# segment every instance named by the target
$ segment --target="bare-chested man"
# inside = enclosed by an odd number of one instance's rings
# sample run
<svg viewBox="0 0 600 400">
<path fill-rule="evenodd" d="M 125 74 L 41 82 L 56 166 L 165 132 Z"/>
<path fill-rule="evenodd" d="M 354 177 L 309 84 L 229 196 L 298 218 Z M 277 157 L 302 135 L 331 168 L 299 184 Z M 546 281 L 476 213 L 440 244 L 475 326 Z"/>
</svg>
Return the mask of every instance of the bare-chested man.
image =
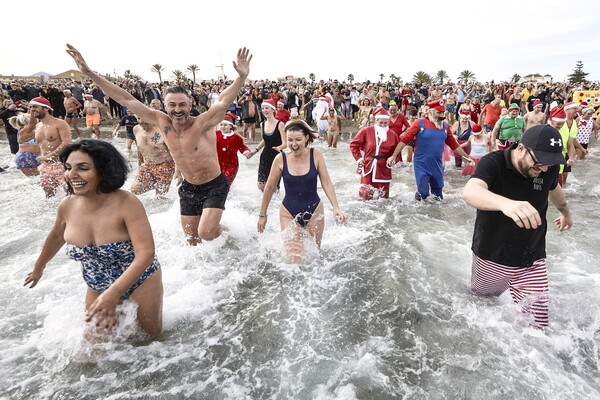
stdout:
<svg viewBox="0 0 600 400">
<path fill-rule="evenodd" d="M 108 81 L 90 69 L 80 53 L 73 47 L 69 45 L 67 51 L 75 60 L 80 70 L 94 81 L 103 91 L 120 104 L 129 108 L 145 122 L 158 126 L 184 180 L 179 190 L 181 211 L 181 223 L 189 244 L 194 245 L 203 240 L 212 240 L 220 236 L 222 229 L 220 222 L 229 188 L 229 183 L 221 172 L 216 151 L 216 136 L 213 128 L 223 120 L 226 111 L 241 89 L 249 72 L 249 64 L 252 57 L 247 49 L 239 49 L 237 56 L 237 63 L 233 61 L 233 67 L 238 73 L 237 79 L 216 98 L 209 110 L 196 117 L 189 116 L 192 106 L 190 95 L 181 87 L 177 86 L 167 89 L 164 99 L 167 115 L 159 111 L 149 109 L 126 91 Z"/>
<path fill-rule="evenodd" d="M 377 101 L 382 104 L 380 105 L 387 110 L 389 109 L 389 103 L 391 99 L 391 95 L 390 94 L 386 89 L 385 87 L 381 86 L 379 89 L 379 91 L 376 96 Z"/>
<path fill-rule="evenodd" d="M 137 195 L 144 193 L 155 188 L 157 196 L 162 196 L 168 192 L 175 170 L 175 164 L 162 135 L 158 127 L 146 122 L 140 117 L 136 115 L 139 124 L 132 129 L 136 139 L 138 154 L 138 172 L 134 181 L 131 187 L 131 192 Z"/>
<path fill-rule="evenodd" d="M 88 92 L 84 94 L 85 99 L 84 103 L 83 110 L 86 116 L 86 124 L 90 129 L 90 133 L 92 138 L 101 139 L 100 128 L 101 122 L 107 114 L 104 105 L 97 100 L 93 98 L 92 94 Z"/>
<path fill-rule="evenodd" d="M 64 89 L 63 93 L 65 97 L 64 100 L 64 105 L 66 112 L 65 121 L 76 133 L 78 139 L 82 139 L 81 133 L 77 126 L 77 119 L 79 116 L 79 109 L 83 106 L 77 99 L 73 97 L 71 91 L 68 89 Z"/>
<path fill-rule="evenodd" d="M 451 87 L 446 95 L 446 118 L 450 126 L 454 125 L 455 120 L 455 116 L 457 109 L 458 97 Z"/>
<path fill-rule="evenodd" d="M 59 155 L 61 151 L 67 144 L 71 142 L 71 134 L 69 126 L 66 122 L 51 115 L 52 108 L 49 101 L 43 97 L 38 97 L 31 100 L 30 105 L 30 121 L 28 125 L 22 129 L 22 134 L 26 135 L 35 130 L 35 139 L 39 143 L 42 155 L 36 158 L 41 163 L 38 169 L 40 173 L 40 184 L 44 191 L 47 198 L 53 197 L 56 193 L 56 189 L 60 186 L 64 185 L 64 166 L 59 160 Z"/>
<path fill-rule="evenodd" d="M 533 103 L 533 110 L 525 114 L 523 118 L 524 118 L 526 125 L 525 130 L 527 130 L 531 127 L 537 125 L 545 124 L 546 115 L 543 111 L 543 103 L 538 100 Z"/>
</svg>

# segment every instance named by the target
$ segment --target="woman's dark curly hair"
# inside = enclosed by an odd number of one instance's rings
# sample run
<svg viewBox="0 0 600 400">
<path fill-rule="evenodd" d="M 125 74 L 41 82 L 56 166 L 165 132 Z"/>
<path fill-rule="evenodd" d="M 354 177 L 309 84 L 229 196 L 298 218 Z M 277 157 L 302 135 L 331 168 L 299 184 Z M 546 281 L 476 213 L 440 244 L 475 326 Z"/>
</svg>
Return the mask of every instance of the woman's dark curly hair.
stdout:
<svg viewBox="0 0 600 400">
<path fill-rule="evenodd" d="M 111 144 L 102 140 L 85 139 L 68 145 L 61 151 L 59 157 L 64 166 L 70 154 L 75 151 L 80 151 L 89 155 L 92 159 L 100 180 L 97 190 L 98 193 L 111 193 L 122 187 L 126 180 L 129 169 L 127 162 L 121 153 Z M 67 182 L 67 195 L 73 195 L 73 189 Z"/>
</svg>

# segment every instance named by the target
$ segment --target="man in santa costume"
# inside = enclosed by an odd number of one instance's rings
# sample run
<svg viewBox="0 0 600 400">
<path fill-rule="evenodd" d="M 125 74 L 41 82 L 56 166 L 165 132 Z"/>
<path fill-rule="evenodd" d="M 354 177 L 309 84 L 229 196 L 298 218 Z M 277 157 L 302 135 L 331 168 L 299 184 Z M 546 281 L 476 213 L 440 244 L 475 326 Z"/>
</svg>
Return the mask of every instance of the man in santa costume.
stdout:
<svg viewBox="0 0 600 400">
<path fill-rule="evenodd" d="M 290 119 L 290 111 L 284 108 L 284 104 L 283 100 L 279 100 L 277 103 L 276 118 L 278 120 L 284 123 L 284 124 L 288 122 Z"/>
<path fill-rule="evenodd" d="M 428 103 L 428 117 L 417 119 L 405 133 L 391 156 L 387 161 L 387 166 L 392 167 L 395 163 L 396 157 L 407 144 L 416 139 L 413 164 L 417 187 L 415 199 L 419 201 L 428 197 L 431 191 L 439 200 L 443 198 L 442 189 L 444 185 L 443 173 L 442 156 L 444 145 L 448 145 L 453 151 L 465 159 L 472 159 L 460 146 L 454 137 L 448 124 L 444 122 L 446 109 L 444 100 L 439 99 Z"/>
<path fill-rule="evenodd" d="M 237 152 L 242 153 L 248 160 L 253 155 L 249 149 L 244 143 L 243 137 L 236 133 L 234 122 L 238 116 L 228 112 L 220 125 L 220 130 L 216 130 L 216 145 L 219 165 L 223 174 L 231 185 L 236 176 L 239 168 L 239 164 Z"/>
<path fill-rule="evenodd" d="M 374 113 L 375 125 L 362 128 L 353 139 L 350 144 L 350 149 L 353 156 L 358 164 L 358 168 L 357 172 L 361 175 L 361 187 L 359 191 L 360 198 L 367 200 L 375 199 L 380 197 L 389 198 L 389 188 L 392 177 L 392 168 L 386 165 L 386 161 L 392 154 L 399 142 L 399 138 L 397 134 L 389 129 L 389 121 L 390 117 L 387 111 L 382 108 L 378 108 Z"/>
</svg>

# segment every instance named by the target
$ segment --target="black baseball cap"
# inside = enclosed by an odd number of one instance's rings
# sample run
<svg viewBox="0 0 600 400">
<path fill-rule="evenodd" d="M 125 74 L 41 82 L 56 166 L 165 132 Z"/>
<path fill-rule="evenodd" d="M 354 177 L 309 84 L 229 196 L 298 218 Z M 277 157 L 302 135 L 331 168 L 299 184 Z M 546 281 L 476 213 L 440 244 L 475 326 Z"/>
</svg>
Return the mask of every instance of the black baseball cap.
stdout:
<svg viewBox="0 0 600 400">
<path fill-rule="evenodd" d="M 564 145 L 560 134 L 557 129 L 549 125 L 537 125 L 530 128 L 523 133 L 520 143 L 532 150 L 536 158 L 540 164 L 551 166 L 549 165 L 565 164 L 565 159 L 562 153 Z"/>
</svg>

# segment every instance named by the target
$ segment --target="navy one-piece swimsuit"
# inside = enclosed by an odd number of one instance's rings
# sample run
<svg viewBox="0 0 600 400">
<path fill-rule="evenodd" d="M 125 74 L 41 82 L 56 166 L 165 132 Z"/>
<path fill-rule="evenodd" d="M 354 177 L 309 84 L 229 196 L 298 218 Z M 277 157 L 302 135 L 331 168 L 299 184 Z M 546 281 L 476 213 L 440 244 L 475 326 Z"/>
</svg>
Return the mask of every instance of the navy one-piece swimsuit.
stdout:
<svg viewBox="0 0 600 400">
<path fill-rule="evenodd" d="M 283 162 L 282 180 L 283 179 L 285 190 L 285 196 L 282 203 L 283 205 L 300 225 L 304 227 L 311 218 L 320 201 L 317 191 L 317 181 L 318 173 L 314 163 L 314 149 L 310 148 L 310 168 L 308 173 L 304 175 L 290 175 L 287 165 L 286 153 L 282 152 Z"/>
</svg>

